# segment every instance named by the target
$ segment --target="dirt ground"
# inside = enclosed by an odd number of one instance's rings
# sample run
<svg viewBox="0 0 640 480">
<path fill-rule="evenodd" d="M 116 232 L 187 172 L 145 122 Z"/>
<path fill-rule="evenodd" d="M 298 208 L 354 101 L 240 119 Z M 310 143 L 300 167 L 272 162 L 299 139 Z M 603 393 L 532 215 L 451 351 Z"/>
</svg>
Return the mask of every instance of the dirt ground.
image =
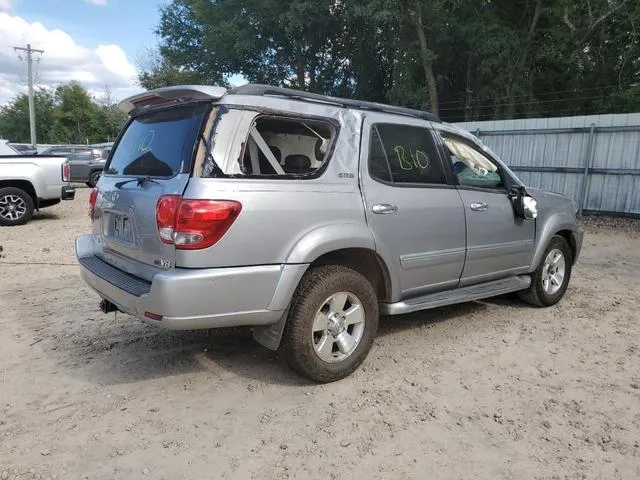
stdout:
<svg viewBox="0 0 640 480">
<path fill-rule="evenodd" d="M 246 479 L 390 479 L 640 479 L 640 230 L 638 222 L 598 220 L 587 221 L 584 250 L 564 301 L 548 309 L 533 309 L 508 296 L 385 320 L 364 367 L 340 383 L 314 386 L 291 373 L 274 354 L 253 342 L 248 328 L 213 332 L 165 332 L 148 327 L 125 315 L 102 315 L 97 309 L 98 297 L 80 281 L 73 251 L 73 237 L 88 230 L 87 189 L 79 189 L 77 198 L 42 212 L 26 226 L 0 229 L 0 365 L 0 479 L 184 479 L 207 478 Z"/>
</svg>

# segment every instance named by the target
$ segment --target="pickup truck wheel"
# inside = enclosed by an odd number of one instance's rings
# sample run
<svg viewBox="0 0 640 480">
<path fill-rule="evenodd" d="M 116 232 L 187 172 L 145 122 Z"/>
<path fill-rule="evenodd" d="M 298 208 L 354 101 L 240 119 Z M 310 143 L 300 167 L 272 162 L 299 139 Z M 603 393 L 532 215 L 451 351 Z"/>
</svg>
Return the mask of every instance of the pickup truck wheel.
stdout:
<svg viewBox="0 0 640 480">
<path fill-rule="evenodd" d="M 101 171 L 97 171 L 90 174 L 89 181 L 85 183 L 91 188 L 94 188 L 97 184 L 99 180 L 101 175 Z"/>
<path fill-rule="evenodd" d="M 32 198 L 29 194 L 22 190 L 14 187 L 7 187 L 5 188 L 0 188 L 0 226 L 12 226 L 25 224 L 32 218 L 35 206 Z"/>
<path fill-rule="evenodd" d="M 322 266 L 311 270 L 304 276 L 294 296 L 287 321 L 280 350 L 292 369 L 306 378 L 322 383 L 336 381 L 349 375 L 359 367 L 366 357 L 372 345 L 377 331 L 379 319 L 378 301 L 375 291 L 369 281 L 359 273 L 349 268 L 341 266 Z"/>
<path fill-rule="evenodd" d="M 520 298 L 527 303 L 535 306 L 544 307 L 556 304 L 565 295 L 571 275 L 572 267 L 572 253 L 569 245 L 563 237 L 557 235 L 552 238 L 543 255 L 540 264 L 536 270 L 532 275 L 532 284 L 528 289 L 519 293 Z"/>
</svg>

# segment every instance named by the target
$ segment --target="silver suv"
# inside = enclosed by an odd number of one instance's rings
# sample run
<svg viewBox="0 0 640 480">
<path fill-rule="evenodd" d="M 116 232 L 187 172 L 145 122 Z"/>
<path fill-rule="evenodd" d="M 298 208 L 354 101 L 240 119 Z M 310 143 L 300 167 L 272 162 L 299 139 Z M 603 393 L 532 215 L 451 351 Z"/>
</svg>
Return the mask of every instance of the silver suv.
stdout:
<svg viewBox="0 0 640 480">
<path fill-rule="evenodd" d="M 347 376 L 363 362 L 374 341 L 380 315 L 396 315 L 518 291 L 523 300 L 537 306 L 551 306 L 563 297 L 583 242 L 571 199 L 525 187 L 506 165 L 474 136 L 425 112 L 258 85 L 248 85 L 229 90 L 206 86 L 167 87 L 131 97 L 120 105 L 131 115 L 111 153 L 97 187 L 89 196 L 93 233 L 76 238 L 76 250 L 84 280 L 101 295 L 103 312 L 119 310 L 164 329 L 180 330 L 252 325 L 255 339 L 268 348 L 281 351 L 293 369 L 316 382 L 330 382 Z"/>
</svg>

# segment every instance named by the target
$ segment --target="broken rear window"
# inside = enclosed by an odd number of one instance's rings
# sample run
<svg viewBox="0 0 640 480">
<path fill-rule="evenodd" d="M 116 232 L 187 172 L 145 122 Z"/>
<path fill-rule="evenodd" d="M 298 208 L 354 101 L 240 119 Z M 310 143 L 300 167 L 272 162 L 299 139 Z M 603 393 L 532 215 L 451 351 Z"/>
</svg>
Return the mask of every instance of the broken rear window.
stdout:
<svg viewBox="0 0 640 480">
<path fill-rule="evenodd" d="M 277 178 L 314 178 L 328 161 L 336 136 L 336 127 L 329 121 L 314 119 L 262 114 L 253 110 L 229 108 L 224 106 L 215 106 L 205 128 L 196 162 L 196 171 L 203 177 L 254 177 Z"/>
</svg>

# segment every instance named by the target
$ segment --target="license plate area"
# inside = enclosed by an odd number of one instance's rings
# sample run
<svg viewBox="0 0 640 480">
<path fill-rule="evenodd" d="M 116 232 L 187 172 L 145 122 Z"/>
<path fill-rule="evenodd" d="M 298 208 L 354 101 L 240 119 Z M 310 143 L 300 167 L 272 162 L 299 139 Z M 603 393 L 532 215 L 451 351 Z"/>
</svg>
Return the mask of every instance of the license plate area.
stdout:
<svg viewBox="0 0 640 480">
<path fill-rule="evenodd" d="M 115 213 L 111 213 L 109 216 L 108 237 L 121 243 L 132 245 L 135 243 L 134 240 L 133 230 L 131 221 L 127 215 Z"/>
</svg>

